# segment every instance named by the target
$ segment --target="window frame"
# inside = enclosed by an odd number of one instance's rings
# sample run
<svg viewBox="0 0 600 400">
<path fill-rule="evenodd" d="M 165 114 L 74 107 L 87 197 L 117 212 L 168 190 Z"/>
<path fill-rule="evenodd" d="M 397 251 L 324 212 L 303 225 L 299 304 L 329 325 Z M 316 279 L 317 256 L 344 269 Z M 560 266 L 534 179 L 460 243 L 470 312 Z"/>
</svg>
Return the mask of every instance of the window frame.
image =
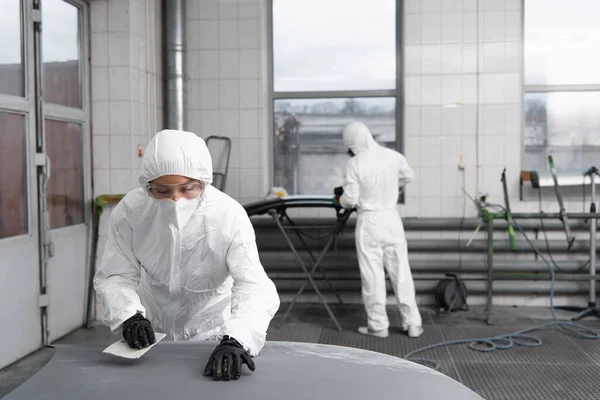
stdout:
<svg viewBox="0 0 600 400">
<path fill-rule="evenodd" d="M 269 158 L 268 162 L 269 168 L 268 172 L 270 188 L 275 184 L 275 157 L 274 132 L 272 132 L 272 122 L 274 118 L 274 104 L 276 100 L 313 99 L 344 98 L 377 97 L 395 97 L 395 110 L 396 150 L 403 153 L 404 147 L 404 96 L 404 45 L 403 34 L 404 0 L 395 0 L 396 8 L 396 30 L 396 70 L 395 89 L 379 90 L 372 90 L 306 91 L 298 92 L 294 91 L 278 92 L 274 91 L 274 54 L 273 31 L 273 2 L 278 0 L 266 0 L 267 32 L 267 71 L 268 77 L 267 108 L 268 122 L 266 126 L 268 134 Z M 399 196 L 399 203 L 404 203 L 404 190 Z"/>
</svg>

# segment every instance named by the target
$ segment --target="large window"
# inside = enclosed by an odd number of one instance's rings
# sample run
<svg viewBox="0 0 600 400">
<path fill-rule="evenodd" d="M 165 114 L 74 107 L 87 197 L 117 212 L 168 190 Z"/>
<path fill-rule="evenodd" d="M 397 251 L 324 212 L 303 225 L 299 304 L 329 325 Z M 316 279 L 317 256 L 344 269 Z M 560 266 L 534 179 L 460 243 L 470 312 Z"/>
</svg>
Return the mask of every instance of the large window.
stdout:
<svg viewBox="0 0 600 400">
<path fill-rule="evenodd" d="M 393 148 L 400 148 L 399 133 L 400 125 L 397 121 L 397 104 L 401 104 L 397 96 L 397 25 L 398 18 L 396 0 L 272 0 L 272 99 L 274 143 L 274 185 L 283 187 L 291 194 L 330 194 L 333 187 L 340 185 L 348 157 L 341 137 L 342 127 L 352 121 L 359 120 L 367 124 L 380 144 Z"/>
<path fill-rule="evenodd" d="M 600 52 L 600 26 L 597 20 L 600 10 L 600 2 L 596 0 L 525 0 L 525 116 L 523 169 L 544 170 L 548 169 L 547 156 L 552 154 L 558 169 L 566 169 L 583 170 L 597 164 L 600 156 Z"/>
</svg>

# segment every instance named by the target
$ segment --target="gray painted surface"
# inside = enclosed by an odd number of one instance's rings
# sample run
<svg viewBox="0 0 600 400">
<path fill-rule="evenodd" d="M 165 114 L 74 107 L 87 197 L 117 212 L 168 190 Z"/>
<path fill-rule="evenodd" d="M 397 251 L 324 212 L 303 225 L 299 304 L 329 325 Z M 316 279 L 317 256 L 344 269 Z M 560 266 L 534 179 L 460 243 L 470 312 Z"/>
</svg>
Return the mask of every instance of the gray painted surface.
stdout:
<svg viewBox="0 0 600 400">
<path fill-rule="evenodd" d="M 257 368 L 252 374 L 244 366 L 245 374 L 236 382 L 215 382 L 201 375 L 204 365 L 215 346 L 215 342 L 161 342 L 139 360 L 127 360 L 101 353 L 103 345 L 58 345 L 53 359 L 26 383 L 7 396 L 4 400 L 18 400 L 38 398 L 53 400 L 125 398 L 129 400 L 180 399 L 216 399 L 220 398 L 254 400 L 283 399 L 366 399 L 375 396 L 378 400 L 395 399 L 483 399 L 474 392 L 446 375 L 396 357 L 359 349 L 310 343 L 269 342 L 255 361 Z"/>
</svg>

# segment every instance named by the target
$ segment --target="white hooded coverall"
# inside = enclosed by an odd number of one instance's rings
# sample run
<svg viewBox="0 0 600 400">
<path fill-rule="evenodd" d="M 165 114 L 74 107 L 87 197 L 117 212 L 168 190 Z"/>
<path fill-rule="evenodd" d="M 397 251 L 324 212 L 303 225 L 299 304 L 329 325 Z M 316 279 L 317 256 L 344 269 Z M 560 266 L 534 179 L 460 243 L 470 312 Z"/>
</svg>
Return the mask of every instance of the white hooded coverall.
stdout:
<svg viewBox="0 0 600 400">
<path fill-rule="evenodd" d="M 355 155 L 347 163 L 342 195 L 339 200 L 341 205 L 346 208 L 356 207 L 358 214 L 355 236 L 362 286 L 362 295 L 368 320 L 368 328 L 374 332 L 389 328 L 389 322 L 386 310 L 386 287 L 384 267 L 387 271 L 396 297 L 405 330 L 411 325 L 422 326 L 422 321 L 416 302 L 414 285 L 407 255 L 407 244 L 402 222 L 396 207 L 399 194 L 399 187 L 409 183 L 415 175 L 403 155 L 396 151 L 384 147 L 376 143 L 367 126 L 359 122 L 352 122 L 343 129 L 343 142 Z"/>
<path fill-rule="evenodd" d="M 237 339 L 252 357 L 257 355 L 264 345 L 268 326 L 279 306 L 280 302 L 275 286 L 266 274 L 259 258 L 254 231 L 246 211 L 238 202 L 210 185 L 212 181 L 212 161 L 204 140 L 192 133 L 183 131 L 166 130 L 157 133 L 145 149 L 139 181 L 141 185 L 164 175 L 180 175 L 205 182 L 205 190 L 197 201 L 175 217 L 164 204 L 173 200 L 155 200 L 142 188 L 132 190 L 116 205 L 111 216 L 107 245 L 94 278 L 94 287 L 98 294 L 102 310 L 102 319 L 115 333 L 124 321 L 139 312 L 149 319 L 155 331 L 166 333 L 169 340 L 220 340 L 225 334 Z"/>
</svg>

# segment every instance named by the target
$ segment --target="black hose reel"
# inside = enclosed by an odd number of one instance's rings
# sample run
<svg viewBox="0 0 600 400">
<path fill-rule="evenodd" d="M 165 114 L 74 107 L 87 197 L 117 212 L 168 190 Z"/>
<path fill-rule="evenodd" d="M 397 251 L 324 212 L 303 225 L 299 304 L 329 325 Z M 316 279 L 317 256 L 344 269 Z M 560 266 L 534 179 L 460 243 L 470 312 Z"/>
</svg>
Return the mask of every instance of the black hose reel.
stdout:
<svg viewBox="0 0 600 400">
<path fill-rule="evenodd" d="M 439 282 L 434 291 L 435 300 L 438 308 L 441 312 L 449 312 L 461 310 L 467 311 L 468 309 L 467 301 L 468 293 L 467 289 L 464 283 L 460 280 L 456 274 L 444 274 L 449 278 L 443 279 Z"/>
</svg>

